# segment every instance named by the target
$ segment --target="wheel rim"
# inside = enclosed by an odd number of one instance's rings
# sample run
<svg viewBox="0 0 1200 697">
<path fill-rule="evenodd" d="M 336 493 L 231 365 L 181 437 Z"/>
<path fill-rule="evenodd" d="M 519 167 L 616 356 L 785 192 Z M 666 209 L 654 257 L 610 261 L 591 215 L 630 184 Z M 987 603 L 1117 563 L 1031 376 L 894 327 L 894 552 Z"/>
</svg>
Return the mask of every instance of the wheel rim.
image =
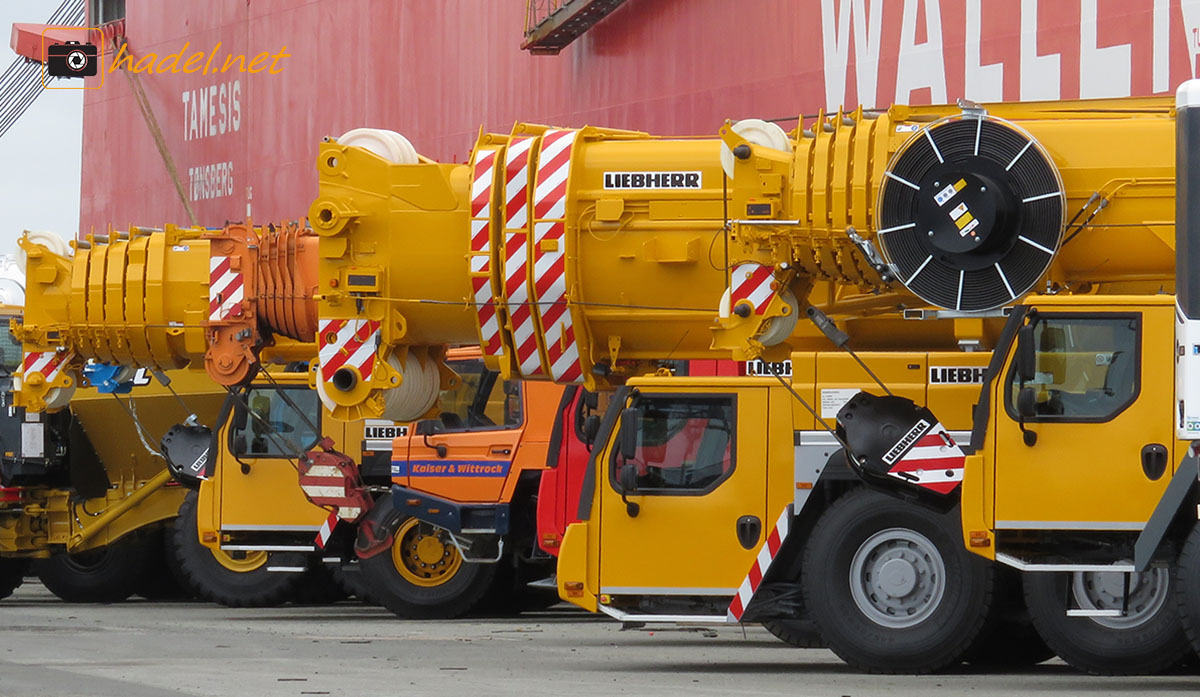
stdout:
<svg viewBox="0 0 1200 697">
<path fill-rule="evenodd" d="M 213 556 L 221 566 L 231 571 L 239 573 L 247 573 L 263 567 L 267 563 L 268 553 L 264 551 L 249 551 L 241 558 L 236 558 L 224 550 L 210 550 Z"/>
<path fill-rule="evenodd" d="M 396 533 L 392 549 L 392 559 L 399 574 L 408 582 L 421 587 L 435 587 L 445 583 L 455 576 L 462 564 L 462 557 L 444 529 L 410 518 L 402 523 Z"/>
<path fill-rule="evenodd" d="M 938 549 L 928 538 L 910 529 L 891 528 L 876 533 L 863 542 L 853 556 L 850 569 L 850 583 L 853 599 L 860 612 L 875 624 L 890 628 L 908 628 L 923 622 L 940 606 L 946 587 L 945 563 Z"/>
<path fill-rule="evenodd" d="M 1163 607 L 1170 593 L 1170 574 L 1166 568 L 1158 568 L 1145 572 L 1133 574 L 1130 580 L 1128 611 L 1126 615 L 1115 617 L 1088 617 L 1097 624 L 1112 629 L 1130 629 L 1141 625 L 1152 619 Z M 1072 580 L 1072 588 L 1076 601 L 1082 610 L 1121 610 L 1124 605 L 1124 572 L 1074 572 Z"/>
</svg>

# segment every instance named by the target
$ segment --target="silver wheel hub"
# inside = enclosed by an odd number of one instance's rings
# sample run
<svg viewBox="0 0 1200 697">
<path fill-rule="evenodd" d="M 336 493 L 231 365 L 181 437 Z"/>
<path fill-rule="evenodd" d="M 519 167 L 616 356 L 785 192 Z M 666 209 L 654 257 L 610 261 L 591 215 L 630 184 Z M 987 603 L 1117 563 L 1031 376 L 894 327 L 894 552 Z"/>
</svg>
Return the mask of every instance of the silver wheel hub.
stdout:
<svg viewBox="0 0 1200 697">
<path fill-rule="evenodd" d="M 1129 595 L 1126 615 L 1114 617 L 1089 617 L 1090 620 L 1102 626 L 1114 629 L 1130 629 L 1141 625 L 1153 618 L 1163 608 L 1170 594 L 1170 582 L 1169 571 L 1165 568 L 1155 568 L 1146 572 L 1133 574 L 1129 580 Z M 1125 574 L 1117 572 L 1075 572 L 1072 576 L 1072 591 L 1079 608 L 1087 610 L 1125 610 Z"/>
<path fill-rule="evenodd" d="M 900 598 L 908 595 L 917 585 L 917 569 L 909 560 L 901 558 L 893 558 L 880 565 L 877 578 L 873 580 L 877 591 L 889 597 Z"/>
<path fill-rule="evenodd" d="M 910 529 L 892 528 L 876 533 L 863 542 L 851 560 L 850 583 L 852 597 L 859 611 L 874 623 L 891 628 L 908 628 L 923 622 L 940 606 L 946 587 L 945 563 L 936 547 L 928 538 Z"/>
</svg>

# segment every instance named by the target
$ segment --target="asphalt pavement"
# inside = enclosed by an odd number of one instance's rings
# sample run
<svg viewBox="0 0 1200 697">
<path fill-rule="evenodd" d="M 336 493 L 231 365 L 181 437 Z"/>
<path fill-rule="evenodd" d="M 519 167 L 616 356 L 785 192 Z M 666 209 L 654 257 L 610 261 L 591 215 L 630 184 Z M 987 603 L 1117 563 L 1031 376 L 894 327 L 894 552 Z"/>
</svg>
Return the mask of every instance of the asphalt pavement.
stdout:
<svg viewBox="0 0 1200 697">
<path fill-rule="evenodd" d="M 600 695 L 737 695 L 934 697 L 938 695 L 1131 695 L 1200 693 L 1200 677 L 1193 673 L 1133 678 L 1103 678 L 1080 675 L 1057 660 L 1018 672 L 993 673 L 965 668 L 935 676 L 877 676 L 854 673 L 827 650 L 793 650 L 759 627 L 694 630 L 623 630 L 618 623 L 563 607 L 519 617 L 427 622 L 402 621 L 384 610 L 350 601 L 327 606 L 237 610 L 204 603 L 131 601 L 110 605 L 65 604 L 33 580 L 0 604 L 0 697 L 98 697 L 259 696 L 506 695 L 561 697 Z"/>
</svg>

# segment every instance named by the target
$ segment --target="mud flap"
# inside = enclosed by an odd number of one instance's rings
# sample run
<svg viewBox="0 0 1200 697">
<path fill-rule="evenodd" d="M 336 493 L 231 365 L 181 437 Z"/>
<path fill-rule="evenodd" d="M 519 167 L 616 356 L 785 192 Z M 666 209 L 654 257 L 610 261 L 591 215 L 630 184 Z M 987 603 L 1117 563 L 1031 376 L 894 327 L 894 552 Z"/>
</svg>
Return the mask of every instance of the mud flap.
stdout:
<svg viewBox="0 0 1200 697">
<path fill-rule="evenodd" d="M 391 548 L 394 541 L 394 532 L 396 519 L 399 515 L 393 505 L 393 496 L 385 495 L 376 500 L 371 509 L 358 523 L 358 531 L 354 546 L 355 555 L 360 559 L 367 559 Z"/>
<path fill-rule="evenodd" d="M 1134 564 L 1136 571 L 1143 572 L 1148 568 L 1163 539 L 1181 511 L 1187 514 L 1189 527 L 1196 522 L 1190 510 L 1184 511 L 1185 505 L 1191 500 L 1198 483 L 1198 472 L 1200 472 L 1200 459 L 1191 453 L 1189 448 L 1189 455 L 1181 463 L 1150 518 L 1140 534 L 1135 544 Z"/>
<path fill-rule="evenodd" d="M 213 464 L 210 449 L 213 439 L 213 431 L 205 426 L 195 426 L 184 424 L 178 424 L 171 427 L 163 437 L 160 446 L 171 475 L 178 482 L 191 489 L 198 489 L 200 482 L 210 476 Z"/>
<path fill-rule="evenodd" d="M 839 410 L 837 417 L 837 435 L 847 445 L 849 465 L 866 483 L 887 493 L 916 501 L 942 512 L 949 511 L 958 503 L 966 456 L 931 411 L 906 398 L 893 396 L 882 397 L 860 392 Z"/>
</svg>

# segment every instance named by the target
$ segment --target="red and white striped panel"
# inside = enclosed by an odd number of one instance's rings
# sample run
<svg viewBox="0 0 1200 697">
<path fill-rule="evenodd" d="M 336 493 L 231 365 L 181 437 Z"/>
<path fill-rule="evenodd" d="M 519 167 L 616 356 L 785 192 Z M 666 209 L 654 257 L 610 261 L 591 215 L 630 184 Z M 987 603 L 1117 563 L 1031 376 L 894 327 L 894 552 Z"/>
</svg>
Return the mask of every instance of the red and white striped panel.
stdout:
<svg viewBox="0 0 1200 697">
<path fill-rule="evenodd" d="M 771 286 L 776 283 L 773 275 L 774 267 L 766 266 L 751 262 L 738 265 L 732 270 L 730 283 L 731 309 L 744 300 L 749 301 L 754 309 L 754 314 L 762 315 L 771 301 L 776 296 L 776 290 Z"/>
<path fill-rule="evenodd" d="M 543 375 L 543 369 L 538 344 L 537 329 L 529 292 L 527 263 L 528 259 L 529 195 L 529 167 L 531 151 L 537 140 L 537 136 L 517 136 L 512 138 L 507 148 L 505 174 L 505 258 L 504 271 L 506 304 L 512 324 L 513 340 L 519 372 L 525 377 Z"/>
<path fill-rule="evenodd" d="M 566 299 L 565 211 L 567 184 L 573 146 L 578 131 L 568 130 L 551 130 L 542 135 L 534 194 L 534 285 L 536 296 L 536 308 L 540 319 L 551 375 L 556 382 L 578 382 L 582 377 L 578 348 Z"/>
<path fill-rule="evenodd" d="M 28 380 L 29 376 L 35 373 L 41 373 L 47 382 L 51 381 L 58 377 L 72 352 L 43 351 L 26 353 L 22 362 L 24 380 Z"/>
<path fill-rule="evenodd" d="M 496 306 L 491 284 L 491 228 L 492 196 L 497 150 L 478 149 L 475 153 L 472 167 L 471 242 L 470 272 L 480 335 L 480 344 L 485 355 L 494 356 L 501 352 L 502 344 Z"/>
<path fill-rule="evenodd" d="M 931 430 L 919 439 L 896 463 L 889 471 L 890 475 L 908 483 L 923 487 L 942 494 L 950 494 L 963 479 L 965 464 L 965 455 L 962 450 L 953 440 L 941 424 L 937 423 Z"/>
<path fill-rule="evenodd" d="M 372 375 L 378 344 L 380 322 L 366 319 L 331 319 L 320 321 L 318 329 L 319 353 L 319 362 L 322 379 L 327 382 L 332 379 L 337 370 L 343 367 L 355 367 L 363 380 L 368 380 Z"/>
<path fill-rule="evenodd" d="M 740 586 L 727 611 L 727 618 L 730 622 L 739 623 L 745 611 L 790 532 L 790 525 L 792 513 L 792 504 L 787 504 L 761 547 L 746 577 Z"/>
<path fill-rule="evenodd" d="M 333 531 L 337 525 L 340 519 L 337 510 L 331 512 L 327 518 L 323 523 L 315 539 L 314 544 L 318 550 L 323 550 L 331 537 Z"/>
<path fill-rule="evenodd" d="M 361 485 L 356 472 L 347 471 L 335 464 L 306 464 L 312 458 L 300 458 L 299 486 L 310 501 L 317 506 L 334 507 L 334 515 L 338 518 L 349 521 L 355 520 L 370 508 L 370 501 Z"/>
<path fill-rule="evenodd" d="M 226 320 L 241 315 L 241 303 L 244 297 L 244 279 L 241 272 L 232 270 L 231 265 L 231 257 L 225 256 L 212 256 L 210 260 L 210 274 L 209 297 L 210 304 L 209 321 L 216 321 Z"/>
</svg>

